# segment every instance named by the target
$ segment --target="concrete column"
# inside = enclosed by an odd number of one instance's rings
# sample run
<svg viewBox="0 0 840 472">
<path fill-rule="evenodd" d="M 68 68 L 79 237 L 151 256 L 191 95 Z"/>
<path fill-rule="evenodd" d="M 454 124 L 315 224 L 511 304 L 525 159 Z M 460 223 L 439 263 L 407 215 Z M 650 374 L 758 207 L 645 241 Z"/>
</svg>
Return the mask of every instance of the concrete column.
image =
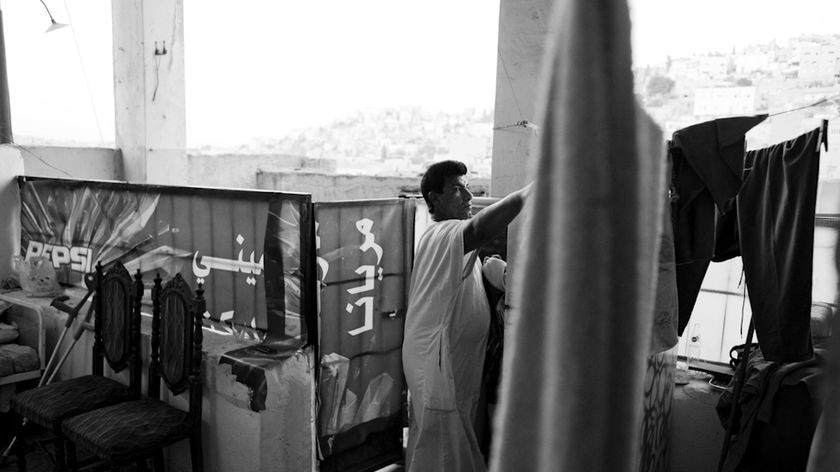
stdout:
<svg viewBox="0 0 840 472">
<path fill-rule="evenodd" d="M 500 5 L 496 89 L 492 170 L 491 196 L 501 197 L 523 186 L 526 182 L 531 152 L 532 140 L 538 134 L 534 129 L 520 126 L 510 126 L 518 122 L 525 121 L 541 125 L 536 114 L 540 110 L 536 103 L 545 40 L 548 35 L 552 0 L 502 0 Z"/>
<path fill-rule="evenodd" d="M 126 181 L 165 184 L 181 184 L 186 181 L 185 94 L 183 14 L 183 0 L 112 0 L 116 141 L 116 146 L 122 152 Z"/>
<path fill-rule="evenodd" d="M 500 0 L 496 92 L 494 119 L 494 134 L 490 196 L 502 197 L 528 183 L 528 172 L 532 151 L 539 132 L 535 128 L 513 125 L 525 121 L 541 126 L 540 117 L 535 115 L 541 111 L 536 101 L 538 94 L 545 39 L 549 36 L 549 29 L 552 0 Z M 516 261 L 520 228 L 523 220 L 520 216 L 509 228 L 507 252 L 510 272 L 514 271 L 512 262 Z M 515 303 L 516 294 L 508 292 L 507 301 Z"/>
<path fill-rule="evenodd" d="M 0 196 L 0 221 L 4 222 L 0 227 L 0 279 L 8 279 L 12 273 L 11 268 L 11 256 L 20 254 L 20 242 L 21 234 L 20 215 L 21 209 L 19 189 L 15 177 L 24 174 L 24 161 L 20 151 L 16 147 L 9 145 L 0 145 Z"/>
</svg>

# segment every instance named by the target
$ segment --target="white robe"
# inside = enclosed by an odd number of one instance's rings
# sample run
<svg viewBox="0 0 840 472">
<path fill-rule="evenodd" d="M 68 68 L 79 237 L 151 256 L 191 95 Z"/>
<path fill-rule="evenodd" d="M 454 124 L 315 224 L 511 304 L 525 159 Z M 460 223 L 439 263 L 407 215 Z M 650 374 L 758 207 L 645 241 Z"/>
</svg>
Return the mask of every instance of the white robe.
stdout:
<svg viewBox="0 0 840 472">
<path fill-rule="evenodd" d="M 402 355 L 405 374 L 411 397 L 410 429 L 407 456 L 408 472 L 485 471 L 486 467 L 474 430 L 489 323 L 489 306 L 482 282 L 480 265 L 476 259 L 476 250 L 464 255 L 463 233 L 467 220 L 448 220 L 432 223 L 421 237 L 417 248 L 412 276 Z"/>
</svg>

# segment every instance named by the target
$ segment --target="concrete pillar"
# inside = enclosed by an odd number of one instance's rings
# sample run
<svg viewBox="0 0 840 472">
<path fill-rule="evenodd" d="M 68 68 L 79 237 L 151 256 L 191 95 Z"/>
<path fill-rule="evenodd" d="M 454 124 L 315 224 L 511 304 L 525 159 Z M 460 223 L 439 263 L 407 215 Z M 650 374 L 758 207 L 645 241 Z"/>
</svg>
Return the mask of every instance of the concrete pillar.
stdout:
<svg viewBox="0 0 840 472">
<path fill-rule="evenodd" d="M 4 222 L 0 227 L 0 280 L 9 278 L 12 273 L 11 268 L 11 260 L 13 255 L 20 254 L 20 239 L 21 235 L 20 216 L 21 211 L 20 194 L 15 176 L 24 174 L 24 161 L 19 149 L 10 145 L 0 145 L 0 196 L 0 221 Z"/>
<path fill-rule="evenodd" d="M 537 133 L 533 128 L 511 125 L 524 120 L 541 126 L 536 115 L 540 110 L 536 103 L 545 40 L 548 35 L 552 0 L 502 0 L 500 5 L 495 109 L 493 145 L 491 196 L 502 197 L 526 184 L 532 143 Z"/>
<path fill-rule="evenodd" d="M 112 0 L 116 141 L 116 146 L 122 152 L 126 181 L 162 184 L 183 184 L 186 180 L 185 79 L 184 68 L 183 0 Z"/>
<path fill-rule="evenodd" d="M 502 197 L 528 183 L 528 172 L 533 146 L 539 132 L 534 128 L 514 125 L 524 121 L 540 126 L 540 117 L 535 115 L 541 110 L 536 102 L 540 83 L 541 64 L 544 53 L 544 43 L 549 34 L 552 0 L 501 0 L 500 5 L 493 149 L 490 195 L 494 197 Z M 523 219 L 518 217 L 508 229 L 508 263 L 516 261 L 520 229 Z M 515 303 L 516 293 L 508 293 L 507 298 L 510 304 Z M 509 277 L 514 270 L 515 265 L 511 263 Z"/>
</svg>

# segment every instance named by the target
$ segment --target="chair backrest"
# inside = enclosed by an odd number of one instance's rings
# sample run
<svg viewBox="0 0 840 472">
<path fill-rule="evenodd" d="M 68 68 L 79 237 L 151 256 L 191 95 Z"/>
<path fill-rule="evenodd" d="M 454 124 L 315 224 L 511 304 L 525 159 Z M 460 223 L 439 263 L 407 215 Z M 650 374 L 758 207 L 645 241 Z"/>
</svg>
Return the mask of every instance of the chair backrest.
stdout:
<svg viewBox="0 0 840 472">
<path fill-rule="evenodd" d="M 133 280 L 121 262 L 117 261 L 106 270 L 98 262 L 96 270 L 94 299 L 95 315 L 95 334 L 93 358 L 93 374 L 103 375 L 105 360 L 116 373 L 129 368 L 130 384 L 139 394 L 142 370 L 140 355 L 140 303 L 144 289 L 139 269 Z"/>
<path fill-rule="evenodd" d="M 177 395 L 190 389 L 190 410 L 195 420 L 200 421 L 202 388 L 201 371 L 202 347 L 203 338 L 202 329 L 202 320 L 205 310 L 204 289 L 199 283 L 194 296 L 192 290 L 179 273 L 162 287 L 160 276 L 156 276 L 152 290 L 153 306 L 153 313 L 148 395 L 153 398 L 159 398 L 161 377 L 171 393 Z"/>
</svg>

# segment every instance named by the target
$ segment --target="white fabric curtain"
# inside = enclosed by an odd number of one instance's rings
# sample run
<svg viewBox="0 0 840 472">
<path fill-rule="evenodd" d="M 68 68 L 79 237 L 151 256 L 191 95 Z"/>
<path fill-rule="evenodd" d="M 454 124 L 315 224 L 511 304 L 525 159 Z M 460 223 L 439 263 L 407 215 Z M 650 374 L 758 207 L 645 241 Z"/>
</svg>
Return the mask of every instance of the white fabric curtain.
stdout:
<svg viewBox="0 0 840 472">
<path fill-rule="evenodd" d="M 530 171 L 536 183 L 524 216 L 520 257 L 515 262 L 511 325 L 506 342 L 501 405 L 496 420 L 491 471 L 635 472 L 638 468 L 639 434 L 646 361 L 650 339 L 658 247 L 665 193 L 665 165 L 661 132 L 635 104 L 631 66 L 629 11 L 625 0 L 561 0 L 555 4 L 550 37 L 544 62 L 541 96 L 540 132 Z"/>
</svg>

